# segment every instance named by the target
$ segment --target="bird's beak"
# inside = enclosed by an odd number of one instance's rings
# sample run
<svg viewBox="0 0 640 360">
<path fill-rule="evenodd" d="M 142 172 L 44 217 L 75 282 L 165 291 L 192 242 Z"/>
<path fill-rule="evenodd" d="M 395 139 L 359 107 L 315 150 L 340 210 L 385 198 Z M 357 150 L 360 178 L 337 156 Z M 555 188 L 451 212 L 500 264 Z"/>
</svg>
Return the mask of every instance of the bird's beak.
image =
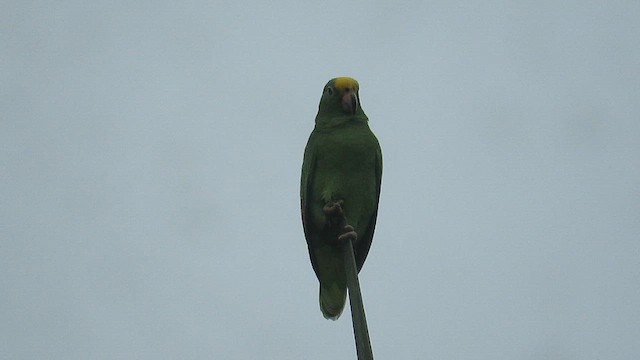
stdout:
<svg viewBox="0 0 640 360">
<path fill-rule="evenodd" d="M 358 101 L 357 96 L 355 90 L 351 89 L 347 89 L 344 93 L 342 97 L 342 104 L 343 110 L 347 113 L 354 116 L 357 111 L 358 107 Z"/>
</svg>

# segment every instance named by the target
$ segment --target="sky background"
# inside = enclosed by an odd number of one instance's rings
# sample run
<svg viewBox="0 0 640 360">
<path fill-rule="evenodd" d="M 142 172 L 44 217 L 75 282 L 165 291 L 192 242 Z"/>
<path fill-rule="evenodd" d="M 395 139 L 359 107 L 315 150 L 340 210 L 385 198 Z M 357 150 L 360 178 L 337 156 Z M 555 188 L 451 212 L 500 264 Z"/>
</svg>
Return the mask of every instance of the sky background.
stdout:
<svg viewBox="0 0 640 360">
<path fill-rule="evenodd" d="M 384 152 L 384 176 L 376 237 L 360 278 L 375 359 L 638 359 L 640 350 L 640 1 L 422 1 L 395 3 L 387 1 L 255 2 L 214 0 L 181 2 L 121 1 L 4 1 L 0 20 L 0 359 L 356 359 L 349 311 L 336 322 L 324 320 L 318 307 L 318 284 L 309 261 L 299 215 L 299 180 L 302 158 L 324 84 L 332 77 L 347 75 L 359 79 L 361 101 Z"/>
</svg>

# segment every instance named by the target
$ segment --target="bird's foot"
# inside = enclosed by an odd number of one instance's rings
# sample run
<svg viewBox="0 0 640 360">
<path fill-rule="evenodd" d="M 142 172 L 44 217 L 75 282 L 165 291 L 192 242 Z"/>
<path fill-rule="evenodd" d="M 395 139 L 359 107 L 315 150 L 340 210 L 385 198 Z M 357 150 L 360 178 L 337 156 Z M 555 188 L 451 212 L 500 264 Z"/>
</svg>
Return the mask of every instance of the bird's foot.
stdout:
<svg viewBox="0 0 640 360">
<path fill-rule="evenodd" d="M 352 226 L 348 225 L 347 225 L 343 228 L 343 232 L 338 238 L 339 242 L 344 242 L 350 240 L 354 243 L 356 242 L 357 238 L 357 234 Z"/>
<path fill-rule="evenodd" d="M 344 202 L 343 200 L 338 200 L 327 203 L 323 208 L 323 210 L 327 218 L 327 226 L 334 228 L 338 228 L 344 224 L 344 226 L 341 231 L 337 238 L 336 243 L 343 243 L 350 240 L 354 243 L 357 239 L 357 234 L 354 229 L 353 226 L 346 224 L 346 219 L 344 216 L 344 212 L 343 208 Z"/>
<path fill-rule="evenodd" d="M 338 200 L 326 204 L 323 208 L 324 214 L 330 217 L 339 217 L 343 215 L 343 208 L 344 201 L 340 200 Z"/>
</svg>

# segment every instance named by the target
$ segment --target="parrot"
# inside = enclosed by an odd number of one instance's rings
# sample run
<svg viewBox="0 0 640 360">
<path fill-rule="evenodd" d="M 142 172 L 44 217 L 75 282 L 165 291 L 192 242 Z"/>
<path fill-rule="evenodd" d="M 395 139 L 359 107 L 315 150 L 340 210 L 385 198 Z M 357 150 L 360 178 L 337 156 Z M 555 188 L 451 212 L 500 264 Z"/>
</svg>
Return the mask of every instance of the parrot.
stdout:
<svg viewBox="0 0 640 360">
<path fill-rule="evenodd" d="M 376 222 L 381 188 L 382 168 L 382 153 L 378 140 L 371 130 L 360 102 L 358 81 L 349 77 L 339 77 L 330 80 L 324 87 L 315 121 L 315 126 L 309 137 L 304 153 L 302 168 L 300 193 L 303 229 L 312 266 L 320 285 L 319 300 L 322 313 L 326 319 L 337 320 L 345 307 L 347 290 L 344 255 L 346 241 L 352 241 L 357 270 L 361 270 L 369 251 L 373 238 Z"/>
</svg>

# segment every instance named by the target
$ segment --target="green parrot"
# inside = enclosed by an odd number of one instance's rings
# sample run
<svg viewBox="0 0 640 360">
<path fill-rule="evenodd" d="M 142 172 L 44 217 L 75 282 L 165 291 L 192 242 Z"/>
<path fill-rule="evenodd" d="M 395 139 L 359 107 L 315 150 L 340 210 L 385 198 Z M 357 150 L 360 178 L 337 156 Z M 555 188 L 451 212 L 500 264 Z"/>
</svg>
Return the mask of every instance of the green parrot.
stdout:
<svg viewBox="0 0 640 360">
<path fill-rule="evenodd" d="M 319 298 L 321 311 L 326 319 L 337 320 L 344 308 L 347 290 L 344 257 L 345 241 L 352 241 L 358 273 L 361 270 L 372 243 L 378 208 L 382 171 L 382 153 L 377 139 L 368 126 L 368 119 L 360 105 L 358 82 L 353 78 L 342 77 L 332 79 L 325 85 L 315 120 L 315 127 L 310 136 L 305 149 L 301 180 L 301 202 L 303 226 L 312 265 L 320 284 Z"/>
</svg>

